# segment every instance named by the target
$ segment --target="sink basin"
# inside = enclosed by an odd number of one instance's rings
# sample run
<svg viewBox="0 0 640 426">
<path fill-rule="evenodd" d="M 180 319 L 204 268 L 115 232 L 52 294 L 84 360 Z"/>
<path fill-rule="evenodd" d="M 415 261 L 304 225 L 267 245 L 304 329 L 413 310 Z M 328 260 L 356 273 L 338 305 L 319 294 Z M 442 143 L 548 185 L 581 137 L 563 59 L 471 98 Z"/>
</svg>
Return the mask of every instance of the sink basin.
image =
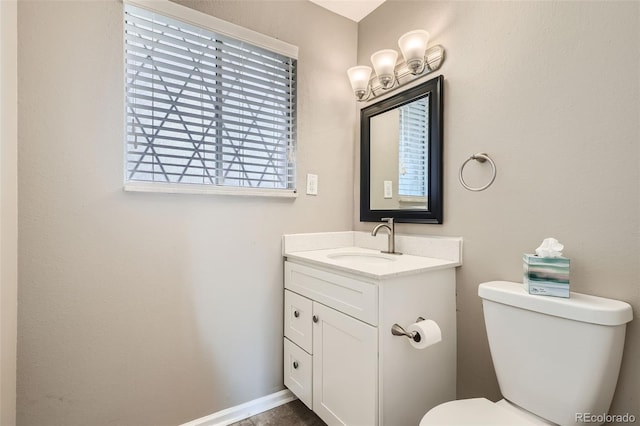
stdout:
<svg viewBox="0 0 640 426">
<path fill-rule="evenodd" d="M 350 264 L 359 263 L 376 264 L 393 262 L 396 261 L 396 258 L 391 256 L 375 253 L 347 252 L 339 253 L 328 254 L 327 257 L 333 260 Z"/>
</svg>

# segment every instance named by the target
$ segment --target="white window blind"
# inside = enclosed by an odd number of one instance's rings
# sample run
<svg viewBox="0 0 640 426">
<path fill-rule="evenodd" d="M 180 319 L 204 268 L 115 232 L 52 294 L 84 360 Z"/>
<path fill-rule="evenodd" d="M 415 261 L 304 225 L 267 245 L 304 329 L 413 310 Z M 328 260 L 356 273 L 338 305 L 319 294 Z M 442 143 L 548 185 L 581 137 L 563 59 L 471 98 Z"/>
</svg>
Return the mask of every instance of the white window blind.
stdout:
<svg viewBox="0 0 640 426">
<path fill-rule="evenodd" d="M 220 33 L 129 4 L 125 4 L 126 129 L 126 183 L 145 182 L 181 184 L 285 190 L 292 193 L 295 188 L 296 94 L 296 59 Z"/>
<path fill-rule="evenodd" d="M 400 143 L 399 141 L 399 185 L 398 192 L 400 196 L 415 197 L 426 197 L 426 187 L 427 165 L 426 161 L 428 134 L 428 96 L 401 107 L 399 115 Z"/>
</svg>

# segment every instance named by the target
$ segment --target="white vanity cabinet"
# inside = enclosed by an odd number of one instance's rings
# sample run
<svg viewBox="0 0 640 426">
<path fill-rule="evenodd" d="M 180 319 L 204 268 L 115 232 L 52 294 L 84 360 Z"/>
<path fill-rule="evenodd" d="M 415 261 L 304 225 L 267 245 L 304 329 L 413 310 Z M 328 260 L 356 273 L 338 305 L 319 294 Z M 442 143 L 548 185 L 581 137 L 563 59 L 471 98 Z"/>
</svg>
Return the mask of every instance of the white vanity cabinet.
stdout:
<svg viewBox="0 0 640 426">
<path fill-rule="evenodd" d="M 377 328 L 363 320 L 375 321 L 377 300 L 374 289 L 369 285 L 325 271 L 289 262 L 285 262 L 285 299 L 284 380 L 287 387 L 329 424 L 377 424 Z M 353 317 L 333 308 L 341 308 L 350 312 Z"/>
<path fill-rule="evenodd" d="M 286 316 L 292 332 L 286 333 L 284 353 L 285 383 L 308 407 L 312 409 L 329 424 L 376 424 L 377 333 L 376 328 L 319 303 L 285 289 Z M 296 337 L 300 337 L 304 343 L 308 336 L 296 333 L 298 328 L 307 328 L 311 323 L 312 343 L 306 347 L 297 345 Z M 310 306 L 312 310 L 311 319 L 306 315 L 295 316 L 295 312 L 300 312 L 300 306 Z"/>
<path fill-rule="evenodd" d="M 389 277 L 368 277 L 302 261 L 290 257 L 285 261 L 284 298 L 284 384 L 329 425 L 366 426 L 385 425 L 390 426 L 417 425 L 424 414 L 435 405 L 455 398 L 456 363 L 455 344 L 455 275 L 453 267 Z M 442 331 L 443 341 L 433 346 L 420 350 L 413 348 L 406 337 L 391 335 L 391 327 L 395 322 L 406 328 L 420 316 L 437 321 Z"/>
</svg>

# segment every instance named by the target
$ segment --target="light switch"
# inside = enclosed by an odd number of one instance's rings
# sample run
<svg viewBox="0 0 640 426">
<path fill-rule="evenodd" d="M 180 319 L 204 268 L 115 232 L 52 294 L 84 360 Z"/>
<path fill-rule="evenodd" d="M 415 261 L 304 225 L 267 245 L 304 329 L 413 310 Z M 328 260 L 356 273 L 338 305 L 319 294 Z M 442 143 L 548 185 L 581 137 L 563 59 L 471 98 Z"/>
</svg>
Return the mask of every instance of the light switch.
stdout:
<svg viewBox="0 0 640 426">
<path fill-rule="evenodd" d="M 386 180 L 385 182 L 384 180 L 384 198 L 386 199 L 390 199 L 393 197 L 392 186 L 392 181 L 390 181 Z"/>
<path fill-rule="evenodd" d="M 314 174 L 307 174 L 307 191 L 306 191 L 308 195 L 317 195 L 318 193 L 318 176 Z"/>
</svg>

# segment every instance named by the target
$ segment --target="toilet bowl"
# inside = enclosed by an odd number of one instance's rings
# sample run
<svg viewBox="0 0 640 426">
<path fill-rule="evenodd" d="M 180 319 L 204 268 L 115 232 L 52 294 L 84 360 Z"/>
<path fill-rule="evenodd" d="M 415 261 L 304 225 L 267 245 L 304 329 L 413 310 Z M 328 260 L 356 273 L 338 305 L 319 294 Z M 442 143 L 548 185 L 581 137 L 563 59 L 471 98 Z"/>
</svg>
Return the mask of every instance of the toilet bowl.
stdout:
<svg viewBox="0 0 640 426">
<path fill-rule="evenodd" d="M 548 422 L 511 404 L 507 401 L 503 399 L 495 403 L 484 398 L 475 398 L 446 402 L 435 407 L 424 416 L 418 426 L 450 426 L 461 425 L 492 426 L 533 426 L 552 425 L 553 423 Z"/>
<path fill-rule="evenodd" d="M 617 382 L 625 339 L 626 325 L 633 317 L 631 306 L 625 302 L 571 292 L 570 298 L 530 295 L 520 283 L 495 281 L 479 285 L 478 293 L 482 300 L 485 322 L 490 350 L 500 389 L 505 399 L 495 403 L 483 398 L 476 398 L 446 402 L 431 409 L 422 418 L 419 426 L 454 425 L 494 426 L 501 425 L 578 425 L 579 413 L 608 413 Z"/>
</svg>

